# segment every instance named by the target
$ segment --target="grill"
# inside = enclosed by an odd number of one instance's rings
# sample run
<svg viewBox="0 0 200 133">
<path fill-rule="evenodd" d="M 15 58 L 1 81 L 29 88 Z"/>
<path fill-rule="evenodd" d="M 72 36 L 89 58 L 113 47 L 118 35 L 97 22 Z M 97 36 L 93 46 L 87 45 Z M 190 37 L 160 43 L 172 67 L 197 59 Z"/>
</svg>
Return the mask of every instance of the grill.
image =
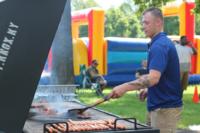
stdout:
<svg viewBox="0 0 200 133">
<path fill-rule="evenodd" d="M 140 124 L 136 122 L 136 119 L 132 118 L 117 118 L 114 120 L 94 120 L 78 121 L 74 121 L 70 120 L 67 122 L 48 123 L 47 122 L 44 126 L 44 133 L 61 132 L 61 133 L 78 132 L 84 132 L 82 133 L 89 132 L 122 132 L 120 133 L 129 132 L 142 132 L 156 133 L 156 131 L 144 125 Z M 123 121 L 123 124 L 119 122 L 119 121 Z M 129 125 L 132 124 L 132 127 Z M 124 123 L 129 123 L 127 124 Z"/>
<path fill-rule="evenodd" d="M 59 104 L 63 106 L 63 108 L 66 108 L 66 110 L 59 114 L 53 115 L 37 114 L 33 116 L 28 119 L 27 120 L 24 127 L 24 131 L 30 133 L 42 133 L 42 132 L 46 133 L 50 133 L 47 129 L 47 127 L 51 126 L 51 127 L 55 128 L 55 123 L 56 125 L 60 124 L 67 128 L 63 131 L 59 131 L 58 129 L 58 133 L 73 132 L 66 127 L 69 127 L 69 121 L 82 122 L 89 121 L 93 122 L 94 120 L 96 121 L 107 120 L 115 120 L 113 126 L 113 128 L 109 128 L 101 130 L 93 129 L 95 130 L 81 131 L 77 131 L 80 132 L 84 132 L 82 133 L 91 132 L 97 132 L 104 133 L 102 132 L 119 133 L 127 133 L 125 132 L 132 133 L 159 133 L 159 130 L 157 129 L 152 128 L 148 126 L 137 122 L 138 121 L 134 118 L 128 119 L 121 118 L 118 116 L 95 108 L 89 109 L 86 112 L 91 116 L 88 120 L 78 118 L 78 117 L 72 115 L 68 115 L 68 109 L 84 107 L 85 106 L 80 103 L 76 102 L 69 101 L 71 102 L 55 103 L 51 103 L 57 105 Z M 123 129 L 115 128 L 118 126 L 118 122 L 120 124 L 124 123 L 122 124 L 127 128 L 122 130 Z M 95 122 L 93 123 L 96 124 Z"/>
<path fill-rule="evenodd" d="M 69 96 L 68 98 L 61 99 L 64 101 L 53 101 L 52 98 L 53 97 L 57 96 L 59 93 L 62 97 L 63 89 L 69 88 L 66 86 L 59 86 L 60 90 L 60 91 L 57 90 L 58 93 L 50 93 L 53 91 L 55 92 L 54 88 L 49 92 L 42 93 L 42 95 L 39 93 L 44 91 L 40 85 L 40 89 L 39 88 L 36 92 L 36 96 L 34 101 L 37 102 L 42 99 L 49 99 L 50 96 L 51 101 L 48 101 L 48 103 L 43 103 L 43 105 L 48 104 L 46 105 L 51 105 L 52 107 L 56 107 L 57 112 L 56 114 L 52 114 L 38 113 L 37 110 L 33 109 L 30 110 L 30 114 L 31 113 L 35 115 L 30 115 L 28 119 L 26 121 L 24 127 L 24 132 L 31 133 L 51 133 L 50 129 L 52 129 L 55 131 L 52 133 L 69 133 L 67 132 L 74 133 L 97 133 L 95 132 L 104 133 L 155 133 L 159 133 L 159 130 L 140 123 L 135 119 L 137 118 L 122 118 L 118 116 L 113 114 L 96 108 L 92 108 L 88 109 L 85 113 L 89 115 L 88 119 L 82 119 L 77 116 L 78 115 L 68 114 L 68 110 L 76 108 L 81 108 L 85 107 L 85 105 L 76 100 L 72 100 L 73 98 L 69 100 Z M 87 129 L 81 128 L 83 129 L 77 129 L 71 128 L 72 126 L 79 127 L 84 127 L 82 126 L 86 124 L 84 123 L 90 123 L 90 128 L 87 127 Z M 70 98 L 72 94 L 75 95 L 71 92 Z M 69 90 L 74 90 L 70 88 Z M 52 95 L 47 95 L 48 93 Z M 44 93 L 46 96 L 43 95 Z M 52 88 L 54 87 L 49 87 Z"/>
</svg>

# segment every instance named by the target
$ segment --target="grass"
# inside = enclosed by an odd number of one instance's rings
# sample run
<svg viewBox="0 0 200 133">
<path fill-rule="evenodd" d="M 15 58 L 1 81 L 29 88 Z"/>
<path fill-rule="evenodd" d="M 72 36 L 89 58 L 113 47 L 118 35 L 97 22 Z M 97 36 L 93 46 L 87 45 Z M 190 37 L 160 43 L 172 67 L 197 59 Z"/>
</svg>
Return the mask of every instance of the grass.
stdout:
<svg viewBox="0 0 200 133">
<path fill-rule="evenodd" d="M 122 97 L 118 99 L 113 100 L 113 99 L 109 101 L 97 106 L 97 108 L 107 111 L 120 116 L 123 117 L 134 117 L 138 119 L 141 123 L 145 123 L 146 113 L 146 102 L 140 102 L 136 95 L 136 92 L 129 92 Z M 184 129 L 188 128 L 189 125 L 195 125 L 200 124 L 199 113 L 200 115 L 200 104 L 196 104 L 192 102 L 192 99 L 194 90 L 194 86 L 189 86 L 185 92 L 184 90 L 184 94 L 183 99 L 184 105 L 181 119 L 178 125 L 178 128 Z M 84 89 L 82 90 L 78 90 L 77 92 L 79 100 L 84 103 L 88 105 L 93 103 L 101 97 L 98 97 L 93 90 L 87 89 L 88 90 Z M 108 88 L 104 90 L 104 94 L 108 94 L 111 90 L 111 88 Z M 200 86 L 198 86 L 198 90 L 200 93 Z"/>
</svg>

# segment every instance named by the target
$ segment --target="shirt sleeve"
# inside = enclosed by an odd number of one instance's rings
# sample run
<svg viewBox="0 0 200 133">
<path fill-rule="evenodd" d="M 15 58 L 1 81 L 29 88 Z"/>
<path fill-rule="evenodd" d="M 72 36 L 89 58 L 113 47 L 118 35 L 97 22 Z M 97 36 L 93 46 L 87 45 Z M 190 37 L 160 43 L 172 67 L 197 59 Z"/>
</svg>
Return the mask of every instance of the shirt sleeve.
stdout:
<svg viewBox="0 0 200 133">
<path fill-rule="evenodd" d="M 150 56 L 151 59 L 149 63 L 149 70 L 153 69 L 158 71 L 162 73 L 164 72 L 166 67 L 168 58 L 167 53 L 167 48 L 163 46 L 155 46 L 150 50 L 150 54 L 151 58 Z"/>
</svg>

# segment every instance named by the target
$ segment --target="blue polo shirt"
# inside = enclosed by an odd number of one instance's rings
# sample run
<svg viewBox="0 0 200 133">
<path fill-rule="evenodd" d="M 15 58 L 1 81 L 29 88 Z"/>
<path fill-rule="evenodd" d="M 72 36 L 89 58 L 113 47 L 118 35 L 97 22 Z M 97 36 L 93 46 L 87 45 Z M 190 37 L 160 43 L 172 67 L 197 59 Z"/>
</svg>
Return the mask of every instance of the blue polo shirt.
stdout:
<svg viewBox="0 0 200 133">
<path fill-rule="evenodd" d="M 179 62 L 177 53 L 174 45 L 170 39 L 168 38 L 164 32 L 162 32 L 158 34 L 153 38 L 152 38 L 149 49 L 148 60 L 148 68 L 147 66 L 148 71 L 152 69 L 156 70 L 160 72 L 161 72 L 161 76 L 158 84 L 157 84 L 153 86 L 148 89 L 147 105 L 148 111 L 152 111 L 159 108 L 168 108 L 181 107 L 182 105 L 182 94 L 181 90 L 180 77 Z"/>
</svg>

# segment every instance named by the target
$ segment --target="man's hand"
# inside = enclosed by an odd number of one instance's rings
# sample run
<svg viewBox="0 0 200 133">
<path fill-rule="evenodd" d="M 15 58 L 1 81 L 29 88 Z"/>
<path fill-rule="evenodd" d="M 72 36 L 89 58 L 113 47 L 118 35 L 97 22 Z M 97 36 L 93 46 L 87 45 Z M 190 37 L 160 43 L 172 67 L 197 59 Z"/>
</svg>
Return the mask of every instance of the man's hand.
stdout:
<svg viewBox="0 0 200 133">
<path fill-rule="evenodd" d="M 118 98 L 122 96 L 128 91 L 127 88 L 130 87 L 130 86 L 126 84 L 124 84 L 114 87 L 112 91 L 109 95 L 111 98 Z"/>
<path fill-rule="evenodd" d="M 147 95 L 147 88 L 145 89 L 140 90 L 139 97 L 140 101 L 144 101 L 146 99 Z"/>
</svg>

